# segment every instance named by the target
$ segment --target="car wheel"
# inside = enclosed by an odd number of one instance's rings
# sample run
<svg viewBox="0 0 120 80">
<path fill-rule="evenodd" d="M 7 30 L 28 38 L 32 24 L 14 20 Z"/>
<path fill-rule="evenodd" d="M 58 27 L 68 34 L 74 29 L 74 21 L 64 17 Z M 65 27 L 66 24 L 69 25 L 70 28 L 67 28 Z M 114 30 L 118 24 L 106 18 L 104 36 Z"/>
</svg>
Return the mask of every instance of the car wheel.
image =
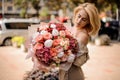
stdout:
<svg viewBox="0 0 120 80">
<path fill-rule="evenodd" d="M 7 38 L 7 40 L 6 38 L 3 45 L 6 46 L 12 46 L 12 43 L 11 38 Z"/>
</svg>

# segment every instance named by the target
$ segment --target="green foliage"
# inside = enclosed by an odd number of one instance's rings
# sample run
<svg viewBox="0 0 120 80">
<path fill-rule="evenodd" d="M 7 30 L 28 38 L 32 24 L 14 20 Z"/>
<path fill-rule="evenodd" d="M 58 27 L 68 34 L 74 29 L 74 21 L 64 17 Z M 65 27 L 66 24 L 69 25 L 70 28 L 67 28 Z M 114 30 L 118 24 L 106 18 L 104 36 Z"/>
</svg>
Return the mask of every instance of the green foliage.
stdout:
<svg viewBox="0 0 120 80">
<path fill-rule="evenodd" d="M 43 7 L 40 12 L 40 16 L 43 17 L 47 17 L 49 13 L 49 11 L 47 7 Z"/>
<path fill-rule="evenodd" d="M 20 16 L 24 18 L 25 18 L 26 12 L 25 8 L 24 10 L 23 8 L 20 13 Z"/>
<path fill-rule="evenodd" d="M 29 0 L 31 3 L 33 8 L 37 11 L 36 14 L 37 18 L 39 15 L 39 9 L 41 8 L 40 4 L 39 6 L 40 0 Z"/>
<path fill-rule="evenodd" d="M 98 9 L 100 13 L 102 11 L 108 11 L 106 10 L 110 11 L 109 10 L 113 12 L 117 11 L 116 10 L 117 7 L 120 11 L 120 0 L 43 0 L 44 4 L 44 6 L 48 8 L 49 11 L 58 11 L 59 9 L 63 9 L 65 12 L 67 9 L 67 8 L 73 12 L 74 8 L 80 4 L 86 2 L 94 3 Z M 27 14 L 27 10 L 29 3 L 32 4 L 33 8 L 37 11 L 36 14 L 38 17 L 40 13 L 41 16 L 45 16 L 49 13 L 45 10 L 45 12 L 43 9 L 43 12 L 39 13 L 39 10 L 42 9 L 40 3 L 42 0 L 14 0 L 15 4 L 19 7 L 23 8 L 25 11 L 26 12 L 21 11 L 21 13 Z M 65 4 L 67 5 L 64 5 Z"/>
<path fill-rule="evenodd" d="M 30 0 L 14 0 L 15 2 L 15 6 L 19 8 L 21 8 L 20 16 L 24 18 L 26 18 L 27 12 L 29 1 Z"/>
</svg>

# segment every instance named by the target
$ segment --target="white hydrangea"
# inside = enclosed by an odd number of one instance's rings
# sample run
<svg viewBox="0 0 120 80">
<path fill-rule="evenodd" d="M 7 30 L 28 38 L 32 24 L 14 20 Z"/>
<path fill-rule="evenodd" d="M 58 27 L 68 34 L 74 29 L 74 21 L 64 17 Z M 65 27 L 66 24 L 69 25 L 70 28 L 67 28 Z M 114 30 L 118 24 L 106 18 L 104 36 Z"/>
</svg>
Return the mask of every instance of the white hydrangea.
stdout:
<svg viewBox="0 0 120 80">
<path fill-rule="evenodd" d="M 47 47 L 51 47 L 53 43 L 53 40 L 49 39 L 50 40 L 46 40 L 44 44 L 46 48 Z"/>
</svg>

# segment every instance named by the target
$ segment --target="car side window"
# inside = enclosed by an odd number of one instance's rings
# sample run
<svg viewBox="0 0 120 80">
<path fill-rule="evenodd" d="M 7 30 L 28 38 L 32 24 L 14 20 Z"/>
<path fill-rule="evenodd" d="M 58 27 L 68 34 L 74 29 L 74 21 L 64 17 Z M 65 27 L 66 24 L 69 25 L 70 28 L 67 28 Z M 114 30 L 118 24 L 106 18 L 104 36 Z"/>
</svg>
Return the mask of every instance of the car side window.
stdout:
<svg viewBox="0 0 120 80">
<path fill-rule="evenodd" d="M 5 23 L 7 29 L 28 29 L 28 26 L 30 26 L 30 23 Z"/>
</svg>

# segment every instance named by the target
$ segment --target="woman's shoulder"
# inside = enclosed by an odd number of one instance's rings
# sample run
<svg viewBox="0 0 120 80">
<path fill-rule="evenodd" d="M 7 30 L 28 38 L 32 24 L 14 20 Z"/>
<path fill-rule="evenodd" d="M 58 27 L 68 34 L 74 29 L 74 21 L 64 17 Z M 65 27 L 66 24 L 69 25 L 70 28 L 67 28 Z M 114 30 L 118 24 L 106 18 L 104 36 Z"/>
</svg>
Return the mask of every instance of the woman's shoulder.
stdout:
<svg viewBox="0 0 120 80">
<path fill-rule="evenodd" d="M 89 36 L 87 32 L 81 31 L 79 31 L 76 36 L 79 42 L 86 45 L 87 44 L 89 40 Z"/>
</svg>

